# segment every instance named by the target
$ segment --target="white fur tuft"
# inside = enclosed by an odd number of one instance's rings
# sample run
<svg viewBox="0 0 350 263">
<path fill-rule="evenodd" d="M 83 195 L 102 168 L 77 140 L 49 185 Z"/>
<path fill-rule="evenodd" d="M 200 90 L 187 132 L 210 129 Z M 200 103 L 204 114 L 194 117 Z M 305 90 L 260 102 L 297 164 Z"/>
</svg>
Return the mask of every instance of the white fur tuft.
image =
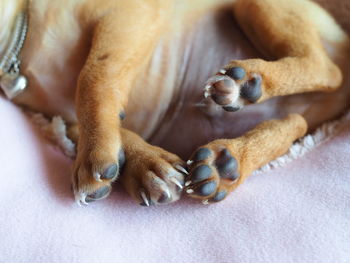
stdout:
<svg viewBox="0 0 350 263">
<path fill-rule="evenodd" d="M 75 157 L 76 153 L 75 149 L 75 145 L 67 136 L 67 129 L 62 117 L 58 116 L 53 117 L 51 121 L 45 117 L 40 113 L 30 113 L 29 114 L 34 123 L 40 126 L 41 129 L 44 133 L 46 137 L 47 137 L 61 148 L 65 155 L 72 158 Z"/>
</svg>

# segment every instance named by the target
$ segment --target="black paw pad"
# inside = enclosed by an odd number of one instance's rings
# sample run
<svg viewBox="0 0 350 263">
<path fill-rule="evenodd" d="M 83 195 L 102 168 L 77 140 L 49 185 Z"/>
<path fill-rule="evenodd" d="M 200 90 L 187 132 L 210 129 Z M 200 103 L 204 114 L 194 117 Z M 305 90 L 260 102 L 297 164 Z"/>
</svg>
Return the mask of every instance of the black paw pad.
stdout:
<svg viewBox="0 0 350 263">
<path fill-rule="evenodd" d="M 118 164 L 114 164 L 114 165 L 109 166 L 103 173 L 101 176 L 101 179 L 107 179 L 107 180 L 115 178 L 118 174 L 119 168 Z"/>
<path fill-rule="evenodd" d="M 197 167 L 196 167 L 193 171 L 191 175 L 191 180 L 192 184 L 193 184 L 206 180 L 210 178 L 212 173 L 212 169 L 209 166 L 205 165 L 201 165 Z"/>
<path fill-rule="evenodd" d="M 199 162 L 204 160 L 210 157 L 212 153 L 212 151 L 210 149 L 206 148 L 201 148 L 197 150 L 194 155 L 193 158 L 190 159 L 195 162 Z"/>
<path fill-rule="evenodd" d="M 216 191 L 217 187 L 217 183 L 215 181 L 212 181 L 205 183 L 199 186 L 194 190 L 197 195 L 204 196 L 208 196 L 212 194 Z"/>
<path fill-rule="evenodd" d="M 100 188 L 93 193 L 87 196 L 85 200 L 87 202 L 93 202 L 93 201 L 101 199 L 107 196 L 111 190 L 111 187 L 109 186 L 104 186 Z"/>
<path fill-rule="evenodd" d="M 219 191 L 221 192 L 217 192 L 214 197 L 209 200 L 211 202 L 217 202 L 221 201 L 227 196 L 227 192 L 225 191 Z"/>
<path fill-rule="evenodd" d="M 125 112 L 124 111 L 120 111 L 119 116 L 120 120 L 124 120 L 126 116 Z"/>
<path fill-rule="evenodd" d="M 242 86 L 241 93 L 242 98 L 246 99 L 247 100 L 252 103 L 256 102 L 261 96 L 262 94 L 262 87 L 261 89 L 262 78 L 259 76 L 257 76 L 248 81 Z"/>
<path fill-rule="evenodd" d="M 235 112 L 241 109 L 239 108 L 241 107 L 227 106 L 226 106 L 222 108 L 225 109 L 223 110 L 230 112 Z"/>
<path fill-rule="evenodd" d="M 244 78 L 246 74 L 245 70 L 243 68 L 239 67 L 235 67 L 228 69 L 225 74 L 230 77 L 234 79 L 235 80 L 240 80 Z"/>
<path fill-rule="evenodd" d="M 220 80 L 216 82 L 213 85 L 213 89 L 214 87 L 215 91 L 222 95 L 226 95 L 231 93 L 233 88 L 235 87 L 235 83 L 232 79 L 226 78 L 227 79 Z"/>
<path fill-rule="evenodd" d="M 123 150 L 124 149 L 121 149 L 118 156 L 118 161 L 119 169 L 121 170 L 125 164 L 126 160 L 125 153 Z"/>
<path fill-rule="evenodd" d="M 231 102 L 230 98 L 226 95 L 224 95 L 212 94 L 211 97 L 213 100 L 213 101 L 219 105 L 226 105 L 231 103 Z"/>
<path fill-rule="evenodd" d="M 171 197 L 167 192 L 163 192 L 159 198 L 158 201 L 158 203 L 164 204 L 165 203 L 169 203 L 167 202 L 171 201 Z"/>
<path fill-rule="evenodd" d="M 236 160 L 230 153 L 227 149 L 224 149 L 220 154 L 215 163 L 215 165 L 219 174 L 221 178 L 228 179 L 234 181 L 239 177 L 238 170 L 238 164 Z"/>
</svg>

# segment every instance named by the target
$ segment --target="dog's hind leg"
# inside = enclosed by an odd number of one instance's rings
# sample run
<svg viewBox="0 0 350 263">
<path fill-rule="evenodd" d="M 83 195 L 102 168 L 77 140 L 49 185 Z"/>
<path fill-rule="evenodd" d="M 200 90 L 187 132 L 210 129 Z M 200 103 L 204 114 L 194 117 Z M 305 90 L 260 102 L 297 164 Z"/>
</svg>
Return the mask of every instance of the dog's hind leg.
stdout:
<svg viewBox="0 0 350 263">
<path fill-rule="evenodd" d="M 235 139 L 224 139 L 216 140 L 199 148 L 192 156 L 189 162 L 189 173 L 186 184 L 187 188 L 186 191 L 191 197 L 203 200 L 204 204 L 218 202 L 222 200 L 239 185 L 255 170 L 286 152 L 294 141 L 302 136 L 306 133 L 307 127 L 306 121 L 301 115 L 293 114 L 281 120 L 275 120 L 265 121 L 252 130 L 240 137 Z"/>
<path fill-rule="evenodd" d="M 333 91 L 340 86 L 342 79 L 341 71 L 329 58 L 322 44 L 321 37 L 327 34 L 331 35 L 339 41 L 345 40 L 346 36 L 332 18 L 318 5 L 307 0 L 278 0 L 238 0 L 233 6 L 235 16 L 244 32 L 252 42 L 271 62 L 262 59 L 236 60 L 232 61 L 217 74 L 209 80 L 206 89 L 206 96 L 210 96 L 218 104 L 228 111 L 237 111 L 247 104 L 261 102 L 274 96 L 280 96 L 299 93 L 318 91 Z M 326 33 L 323 24 L 331 29 Z M 321 19 L 324 23 L 318 23 Z"/>
<path fill-rule="evenodd" d="M 121 119 L 123 118 L 123 110 L 126 106 L 129 92 L 141 66 L 147 61 L 156 43 L 167 13 L 169 1 L 159 1 L 155 0 L 139 1 L 132 0 L 128 1 L 118 1 L 115 7 L 110 9 L 97 23 L 93 31 L 92 44 L 90 52 L 85 65 L 80 73 L 76 97 L 76 103 L 79 131 L 78 149 L 73 174 L 73 187 L 77 201 L 84 203 L 106 197 L 111 192 L 111 184 L 117 177 L 119 173 L 119 159 L 123 160 L 122 142 L 120 132 Z"/>
</svg>

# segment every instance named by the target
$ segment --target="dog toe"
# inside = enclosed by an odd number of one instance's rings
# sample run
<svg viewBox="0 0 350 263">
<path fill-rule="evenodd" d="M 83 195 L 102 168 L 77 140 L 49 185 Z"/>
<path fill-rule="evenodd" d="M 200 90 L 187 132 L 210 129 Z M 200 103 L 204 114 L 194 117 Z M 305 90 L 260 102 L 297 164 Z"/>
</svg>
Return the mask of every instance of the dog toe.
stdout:
<svg viewBox="0 0 350 263">
<path fill-rule="evenodd" d="M 104 186 L 98 189 L 94 192 L 91 194 L 87 195 L 85 200 L 87 203 L 102 199 L 103 199 L 108 196 L 112 189 L 112 187 L 110 186 Z"/>
<path fill-rule="evenodd" d="M 224 74 L 230 77 L 235 80 L 242 80 L 246 75 L 246 71 L 241 67 L 233 67 L 226 70 Z"/>
<path fill-rule="evenodd" d="M 252 103 L 255 103 L 262 95 L 262 90 L 261 85 L 262 79 L 260 75 L 255 75 L 249 80 L 243 84 L 241 91 L 241 97 L 245 99 Z"/>
<path fill-rule="evenodd" d="M 78 156 L 75 163 L 75 168 L 73 174 L 73 190 L 75 198 L 78 204 L 87 204 L 94 201 L 106 198 L 110 193 L 112 189 L 111 184 L 118 178 L 120 170 L 121 170 L 125 162 L 125 155 L 123 151 L 124 150 L 120 150 L 117 160 L 115 163 L 108 161 L 103 162 L 103 158 L 94 158 L 82 157 L 83 155 Z"/>
<path fill-rule="evenodd" d="M 157 147 L 146 144 L 140 149 L 135 148 L 131 156 L 127 156 L 129 161 L 126 164 L 121 177 L 121 181 L 127 191 L 140 205 L 145 206 L 158 205 L 171 203 L 177 201 L 180 197 L 184 188 L 184 176 L 189 173 L 184 167 L 183 162 L 175 155 L 169 153 Z"/>
</svg>

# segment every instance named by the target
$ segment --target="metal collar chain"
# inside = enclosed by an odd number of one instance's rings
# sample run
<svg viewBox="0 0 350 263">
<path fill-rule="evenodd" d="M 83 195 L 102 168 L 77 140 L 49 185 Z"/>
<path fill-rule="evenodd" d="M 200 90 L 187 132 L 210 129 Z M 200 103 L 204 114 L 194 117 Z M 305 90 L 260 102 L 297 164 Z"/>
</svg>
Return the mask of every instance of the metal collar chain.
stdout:
<svg viewBox="0 0 350 263">
<path fill-rule="evenodd" d="M 22 75 L 20 75 L 20 61 L 18 57 L 25 40 L 28 27 L 28 19 L 27 8 L 18 14 L 15 21 L 14 31 L 13 32 L 7 49 L 4 56 L 0 60 L 0 71 L 2 74 L 0 77 L 0 86 L 3 91 L 8 99 L 12 99 L 18 95 L 26 89 L 28 83 L 26 78 Z"/>
</svg>

